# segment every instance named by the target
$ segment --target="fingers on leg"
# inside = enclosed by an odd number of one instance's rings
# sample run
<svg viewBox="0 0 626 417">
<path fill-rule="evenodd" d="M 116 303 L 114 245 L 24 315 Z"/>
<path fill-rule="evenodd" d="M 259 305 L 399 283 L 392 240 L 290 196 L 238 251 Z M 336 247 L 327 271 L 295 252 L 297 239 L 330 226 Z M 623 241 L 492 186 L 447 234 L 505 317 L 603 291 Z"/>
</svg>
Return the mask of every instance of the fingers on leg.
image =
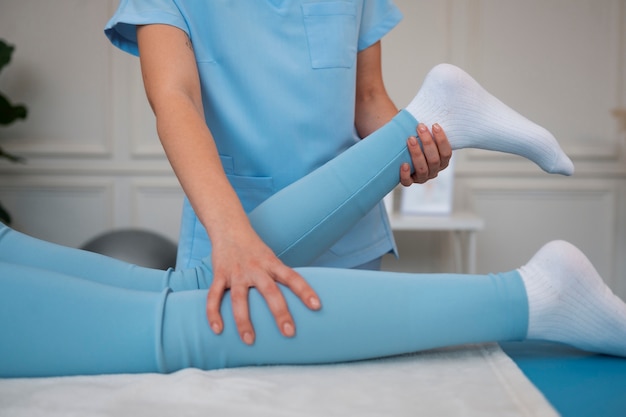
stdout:
<svg viewBox="0 0 626 417">
<path fill-rule="evenodd" d="M 223 322 L 220 311 L 221 303 L 226 289 L 225 282 L 220 279 L 215 279 L 210 287 L 208 292 L 206 308 L 207 318 L 211 328 L 214 333 L 219 334 L 223 331 Z"/>
<path fill-rule="evenodd" d="M 249 293 L 249 288 L 247 285 L 240 284 L 231 286 L 230 290 L 233 316 L 234 320 L 242 341 L 249 345 L 253 345 L 255 338 L 255 333 L 250 319 L 248 295 Z"/>
<path fill-rule="evenodd" d="M 274 277 L 275 281 L 265 281 L 256 287 L 266 301 L 279 329 L 284 336 L 291 337 L 295 335 L 295 324 L 283 294 L 277 283 L 284 285 L 296 295 L 309 309 L 318 310 L 321 306 L 319 298 L 315 292 L 302 276 L 286 265 L 274 271 Z"/>
<path fill-rule="evenodd" d="M 321 307 L 320 299 L 314 290 L 300 274 L 294 270 L 285 266 L 283 269 L 277 272 L 276 281 L 286 286 L 311 310 L 319 310 Z"/>
<path fill-rule="evenodd" d="M 267 281 L 257 286 L 257 289 L 261 294 L 265 300 L 273 316 L 277 326 L 282 335 L 287 337 L 291 337 L 295 335 L 295 327 L 293 319 L 290 313 L 285 299 L 277 284 L 273 281 Z"/>
</svg>

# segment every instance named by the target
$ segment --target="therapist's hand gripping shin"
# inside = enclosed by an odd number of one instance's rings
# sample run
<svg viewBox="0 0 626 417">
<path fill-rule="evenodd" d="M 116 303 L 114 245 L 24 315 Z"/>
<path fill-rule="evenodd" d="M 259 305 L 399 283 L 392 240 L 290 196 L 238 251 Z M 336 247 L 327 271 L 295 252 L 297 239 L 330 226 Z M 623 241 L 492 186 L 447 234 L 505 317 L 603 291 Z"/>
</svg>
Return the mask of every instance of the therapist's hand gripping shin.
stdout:
<svg viewBox="0 0 626 417">
<path fill-rule="evenodd" d="M 431 132 L 425 124 L 421 123 L 416 127 L 417 135 L 409 137 L 407 141 L 407 145 L 411 158 L 413 166 L 413 171 L 410 163 L 403 163 L 400 172 L 400 183 L 404 186 L 409 186 L 415 183 L 422 184 L 429 180 L 436 178 L 439 172 L 448 167 L 452 154 L 452 148 L 442 127 L 438 124 L 434 124 Z"/>
<path fill-rule="evenodd" d="M 387 93 L 382 74 L 381 45 L 380 40 L 357 54 L 357 64 L 355 115 L 355 126 L 360 138 L 366 138 L 392 119 L 398 113 L 398 109 Z M 452 153 L 451 146 L 443 130 L 439 124 L 433 124 L 431 133 L 425 124 L 417 125 L 417 134 L 409 135 L 406 145 L 409 151 L 411 163 L 402 164 L 399 170 L 400 182 L 404 187 L 416 183 L 421 184 L 436 177 L 438 173 L 448 166 Z"/>
</svg>

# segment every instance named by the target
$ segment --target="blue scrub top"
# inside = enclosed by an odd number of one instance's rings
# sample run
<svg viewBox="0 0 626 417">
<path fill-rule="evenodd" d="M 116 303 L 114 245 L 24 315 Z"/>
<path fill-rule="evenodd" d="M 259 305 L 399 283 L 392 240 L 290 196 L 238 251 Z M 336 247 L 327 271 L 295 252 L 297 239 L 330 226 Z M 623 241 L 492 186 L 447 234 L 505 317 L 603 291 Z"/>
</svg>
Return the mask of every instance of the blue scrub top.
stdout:
<svg viewBox="0 0 626 417">
<path fill-rule="evenodd" d="M 390 0 L 352 0 L 330 1 L 292 0 L 123 0 L 104 30 L 112 43 L 125 51 L 138 55 L 135 25 L 160 23 L 175 26 L 186 32 L 191 39 L 198 64 L 206 122 L 214 136 L 224 169 L 247 213 L 274 193 L 305 175 L 334 157 L 359 140 L 354 128 L 356 71 L 356 53 L 376 43 L 401 20 L 401 13 Z M 328 252 L 316 261 L 315 265 L 350 267 L 367 262 L 396 249 L 384 207 L 380 203 Z M 193 266 L 210 253 L 210 241 L 187 200 L 184 205 L 177 267 Z"/>
</svg>

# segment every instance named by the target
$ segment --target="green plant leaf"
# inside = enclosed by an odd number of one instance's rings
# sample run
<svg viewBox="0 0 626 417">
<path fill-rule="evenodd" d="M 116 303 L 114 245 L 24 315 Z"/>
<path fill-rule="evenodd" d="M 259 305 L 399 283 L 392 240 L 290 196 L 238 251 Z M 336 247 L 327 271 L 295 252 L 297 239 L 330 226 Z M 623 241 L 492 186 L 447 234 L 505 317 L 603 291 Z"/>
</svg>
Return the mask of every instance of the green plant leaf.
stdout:
<svg viewBox="0 0 626 417">
<path fill-rule="evenodd" d="M 7 125 L 12 123 L 19 119 L 25 119 L 27 116 L 27 110 L 25 106 L 21 105 L 13 105 L 4 95 L 0 94 L 0 125 Z M 0 39 L 0 70 L 10 62 L 12 54 L 15 48 L 12 46 L 7 44 L 4 40 Z"/>
<path fill-rule="evenodd" d="M 25 106 L 21 105 L 12 105 L 8 99 L 4 95 L 0 94 L 0 125 L 7 125 L 12 123 L 18 119 L 25 119 L 27 116 L 27 110 Z"/>
<path fill-rule="evenodd" d="M 27 109 L 22 105 L 14 106 L 12 105 L 7 98 L 0 94 L 0 124 L 9 124 L 18 119 L 24 119 L 27 115 Z M 13 52 L 15 48 L 12 46 L 7 44 L 4 40 L 0 39 L 0 70 L 10 63 Z M 0 202 L 0 222 L 9 225 L 12 220 L 10 215 Z M 5 158 L 13 162 L 24 162 L 24 158 L 7 153 L 0 147 L 0 158 Z"/>
<path fill-rule="evenodd" d="M 7 44 L 4 40 L 0 39 L 0 70 L 7 65 L 11 60 L 11 56 L 15 48 L 12 46 Z"/>
<path fill-rule="evenodd" d="M 7 225 L 10 225 L 12 219 L 11 218 L 11 217 L 4 207 L 0 203 L 0 222 L 1 222 Z"/>
</svg>

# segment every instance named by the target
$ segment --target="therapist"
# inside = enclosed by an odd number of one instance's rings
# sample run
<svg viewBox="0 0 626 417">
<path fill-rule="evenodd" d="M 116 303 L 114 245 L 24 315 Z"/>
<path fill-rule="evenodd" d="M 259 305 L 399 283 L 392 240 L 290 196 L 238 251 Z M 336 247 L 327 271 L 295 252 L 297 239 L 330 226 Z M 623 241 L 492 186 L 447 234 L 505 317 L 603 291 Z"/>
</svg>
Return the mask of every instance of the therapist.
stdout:
<svg viewBox="0 0 626 417">
<path fill-rule="evenodd" d="M 226 290 L 230 289 L 235 322 L 242 340 L 251 345 L 255 339 L 247 300 L 249 288 L 256 287 L 265 299 L 284 336 L 294 336 L 296 327 L 276 282 L 288 286 L 310 309 L 318 309 L 322 302 L 300 275 L 282 263 L 256 234 L 246 214 L 271 195 L 314 170 L 390 120 L 398 110 L 385 91 L 381 71 L 381 38 L 401 20 L 401 14 L 391 0 L 312 1 L 293 0 L 203 1 L 181 0 L 123 0 L 104 32 L 116 46 L 140 57 L 145 89 L 157 121 L 157 130 L 168 158 L 186 194 L 183 211 L 177 268 L 195 267 L 210 253 L 215 277 L 208 295 L 207 314 L 213 332 L 220 333 L 224 328 L 219 306 Z M 393 237 L 382 202 L 312 265 L 348 268 L 379 269 L 381 256 L 395 249 Z M 403 165 L 399 174 L 403 185 L 426 182 L 447 166 L 452 152 L 444 132 L 436 125 L 432 133 L 422 124 L 417 130 L 424 147 L 422 151 L 415 137 L 406 138 L 415 170 L 412 174 L 408 164 Z"/>
</svg>

